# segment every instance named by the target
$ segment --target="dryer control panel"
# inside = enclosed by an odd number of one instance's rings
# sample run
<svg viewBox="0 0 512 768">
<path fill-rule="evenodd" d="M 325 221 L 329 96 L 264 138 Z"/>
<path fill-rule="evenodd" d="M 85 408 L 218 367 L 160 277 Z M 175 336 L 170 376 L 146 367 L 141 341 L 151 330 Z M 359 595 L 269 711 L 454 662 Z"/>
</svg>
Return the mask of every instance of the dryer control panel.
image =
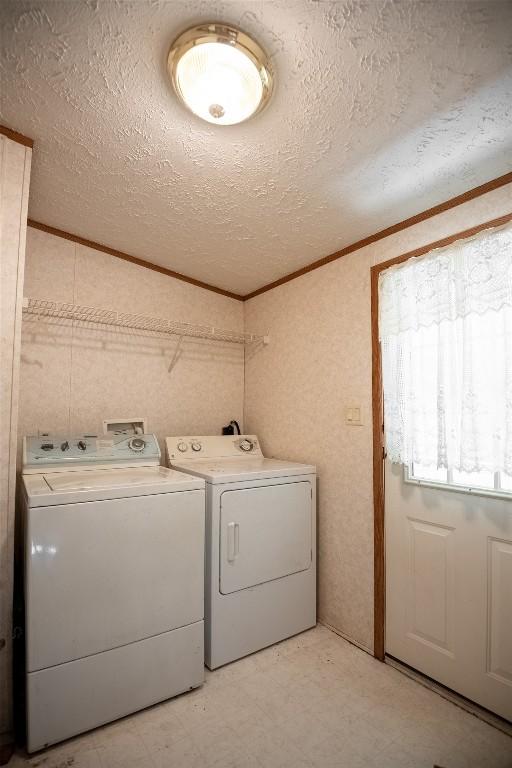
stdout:
<svg viewBox="0 0 512 768">
<path fill-rule="evenodd" d="M 160 463 L 160 449 L 155 434 L 129 435 L 108 434 L 84 434 L 76 436 L 43 434 L 39 436 L 26 436 L 23 441 L 23 472 L 38 471 L 51 469 L 68 469 L 75 465 L 82 468 L 86 465 L 99 465 L 146 466 Z"/>
<path fill-rule="evenodd" d="M 221 436 L 193 436 L 171 437 L 166 438 L 167 456 L 169 460 L 184 460 L 222 458 L 262 457 L 262 453 L 257 436 L 253 435 L 225 435 Z"/>
</svg>

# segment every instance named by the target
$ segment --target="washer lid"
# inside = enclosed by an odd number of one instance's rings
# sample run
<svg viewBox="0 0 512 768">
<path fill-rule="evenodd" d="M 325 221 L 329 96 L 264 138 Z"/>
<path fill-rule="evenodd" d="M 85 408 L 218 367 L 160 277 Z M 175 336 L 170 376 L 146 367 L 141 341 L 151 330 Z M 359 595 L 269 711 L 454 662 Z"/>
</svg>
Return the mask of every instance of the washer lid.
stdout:
<svg viewBox="0 0 512 768">
<path fill-rule="evenodd" d="M 173 461 L 172 466 L 176 469 L 201 477 L 213 484 L 220 483 L 226 483 L 302 475 L 315 474 L 316 466 L 254 456 L 256 457 L 248 457 L 231 459 L 209 459 Z"/>
<path fill-rule="evenodd" d="M 30 507 L 73 503 L 85 501 L 95 501 L 115 498 L 169 493 L 178 491 L 199 490 L 204 489 L 204 480 L 164 467 L 149 467 L 55 472 L 35 475 L 23 475 Z"/>
</svg>

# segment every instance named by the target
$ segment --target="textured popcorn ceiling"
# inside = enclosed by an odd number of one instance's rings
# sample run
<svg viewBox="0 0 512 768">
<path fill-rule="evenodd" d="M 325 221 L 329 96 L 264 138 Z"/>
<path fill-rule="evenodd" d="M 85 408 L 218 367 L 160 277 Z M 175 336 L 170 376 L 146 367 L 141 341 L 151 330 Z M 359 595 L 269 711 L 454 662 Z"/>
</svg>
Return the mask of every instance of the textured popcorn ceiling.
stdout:
<svg viewBox="0 0 512 768">
<path fill-rule="evenodd" d="M 35 139 L 29 216 L 235 292 L 246 293 L 363 237 L 502 174 L 512 167 L 511 105 L 512 101 L 512 2 L 316 2 L 305 0 L 255 2 L 67 0 L 3 0 L 0 12 L 3 42 L 1 122 Z M 221 19 L 239 26 L 257 38 L 271 56 L 278 84 L 268 109 L 246 124 L 232 127 L 211 126 L 188 113 L 176 101 L 167 78 L 165 63 L 170 42 L 181 30 L 195 22 Z"/>
</svg>

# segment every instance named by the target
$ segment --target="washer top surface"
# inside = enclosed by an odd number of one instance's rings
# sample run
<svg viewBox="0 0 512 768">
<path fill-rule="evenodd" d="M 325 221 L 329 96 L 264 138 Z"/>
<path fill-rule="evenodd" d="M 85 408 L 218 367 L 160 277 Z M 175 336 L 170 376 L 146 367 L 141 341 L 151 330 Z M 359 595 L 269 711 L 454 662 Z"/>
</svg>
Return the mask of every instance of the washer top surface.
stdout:
<svg viewBox="0 0 512 768">
<path fill-rule="evenodd" d="M 38 474 L 27 474 L 23 476 L 29 507 L 51 506 L 58 504 L 67 504 L 138 496 L 142 496 L 204 489 L 204 480 L 175 470 L 159 466 L 109 469 L 88 469 L 71 471 L 49 472 Z"/>
<path fill-rule="evenodd" d="M 255 435 L 230 435 L 225 436 L 171 437 L 166 440 L 167 455 L 170 465 L 176 469 L 202 477 L 209 483 L 226 483 L 313 474 L 317 471 L 315 466 L 275 459 L 265 458 L 262 454 L 258 439 Z"/>
</svg>

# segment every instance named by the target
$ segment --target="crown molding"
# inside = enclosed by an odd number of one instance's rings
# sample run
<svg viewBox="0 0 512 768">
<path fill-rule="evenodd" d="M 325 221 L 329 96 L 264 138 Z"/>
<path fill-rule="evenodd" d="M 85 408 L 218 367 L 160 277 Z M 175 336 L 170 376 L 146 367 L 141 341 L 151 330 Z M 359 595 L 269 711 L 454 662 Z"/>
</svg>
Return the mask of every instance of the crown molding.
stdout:
<svg viewBox="0 0 512 768">
<path fill-rule="evenodd" d="M 243 296 L 244 301 L 253 298 L 343 257 L 362 248 L 428 219 L 512 182 L 512 171 L 497 178 L 413 216 L 343 248 L 283 277 L 263 286 L 248 294 Z"/>
<path fill-rule="evenodd" d="M 32 149 L 34 145 L 34 140 L 28 137 L 5 126 L 0 125 L 0 135 L 3 135 L 12 140 L 16 142 Z"/>
<path fill-rule="evenodd" d="M 43 223 L 28 219 L 27 223 L 30 227 L 99 251 L 133 264 L 137 265 L 204 289 L 239 301 L 243 301 L 243 297 L 237 294 L 209 284 L 193 278 L 120 251 L 96 242 L 54 227 L 47 225 Z"/>
<path fill-rule="evenodd" d="M 293 280 L 369 245 L 406 229 L 494 190 L 512 183 L 512 171 L 475 188 L 366 237 L 259 288 L 245 295 L 241 295 L 204 282 L 123 252 L 31 219 L 27 220 L 29 226 L 100 251 L 129 262 L 233 299 L 240 301 L 246 301 Z M 13 132 L 0 126 L 0 133 L 7 135 Z M 14 134 L 27 142 L 32 142 L 19 134 Z"/>
</svg>

